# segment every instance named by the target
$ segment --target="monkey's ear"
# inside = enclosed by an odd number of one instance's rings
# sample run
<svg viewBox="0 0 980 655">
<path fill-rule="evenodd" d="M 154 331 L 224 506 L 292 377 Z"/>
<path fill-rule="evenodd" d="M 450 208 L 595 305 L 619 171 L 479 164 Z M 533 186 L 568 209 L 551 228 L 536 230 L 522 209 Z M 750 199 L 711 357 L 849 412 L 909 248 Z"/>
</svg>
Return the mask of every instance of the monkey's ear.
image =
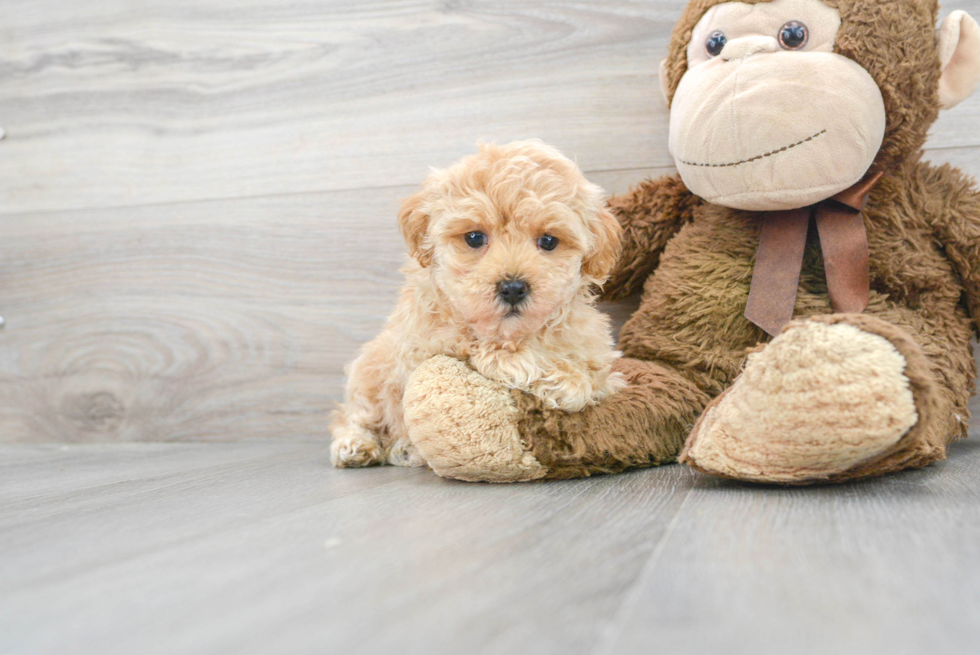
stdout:
<svg viewBox="0 0 980 655">
<path fill-rule="evenodd" d="M 425 188 L 404 200 L 398 215 L 399 228 L 409 247 L 410 254 L 425 268 L 431 263 L 431 247 L 426 244 L 430 219 L 427 195 Z"/>
<path fill-rule="evenodd" d="M 594 247 L 591 253 L 585 257 L 582 267 L 585 274 L 600 282 L 604 282 L 611 273 L 620 253 L 622 228 L 617 220 L 607 209 L 603 208 L 590 226 L 595 239 Z"/>
<path fill-rule="evenodd" d="M 659 86 L 665 102 L 668 106 L 670 105 L 669 94 L 669 89 L 667 75 L 667 70 L 668 60 L 665 58 L 660 61 L 659 72 Z"/>
<path fill-rule="evenodd" d="M 942 73 L 939 84 L 939 97 L 942 108 L 950 109 L 971 95 L 980 83 L 980 27 L 975 20 L 963 11 L 953 11 L 943 22 L 939 31 L 939 54 L 942 67 Z"/>
</svg>

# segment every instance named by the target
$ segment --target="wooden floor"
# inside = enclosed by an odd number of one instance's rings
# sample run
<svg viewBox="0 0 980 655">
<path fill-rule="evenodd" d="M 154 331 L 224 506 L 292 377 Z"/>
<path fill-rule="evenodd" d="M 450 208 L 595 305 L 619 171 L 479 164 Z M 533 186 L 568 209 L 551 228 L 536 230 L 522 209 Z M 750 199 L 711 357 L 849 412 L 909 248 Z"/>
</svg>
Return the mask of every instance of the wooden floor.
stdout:
<svg viewBox="0 0 980 655">
<path fill-rule="evenodd" d="M 573 654 L 650 653 L 975 654 L 980 637 L 980 441 L 957 444 L 950 460 L 930 468 L 860 484 L 802 489 L 763 488 L 710 479 L 681 466 L 576 481 L 498 486 L 448 482 L 420 469 L 331 470 L 322 443 L 265 440 L 238 444 L 0 445 L 0 653 L 184 654 L 351 653 L 564 653 Z"/>
<path fill-rule="evenodd" d="M 582 481 L 504 486 L 453 484 L 422 470 L 334 471 L 325 450 L 327 414 L 340 395 L 343 365 L 379 328 L 394 303 L 404 249 L 394 218 L 399 199 L 413 192 L 428 170 L 471 152 L 475 141 L 541 137 L 575 158 L 591 179 L 617 194 L 647 176 L 673 172 L 655 71 L 685 0 L 498 1 L 386 0 L 33 0 L 5 13 L 0 26 L 0 359 L 0 655 L 179 653 L 890 653 L 980 653 L 980 443 L 959 443 L 945 464 L 872 482 L 814 489 L 773 489 L 724 483 L 678 466 Z M 980 175 L 980 94 L 940 117 L 924 156 Z M 980 0 L 947 0 L 942 14 L 961 8 L 980 18 Z M 605 307 L 622 320 L 629 303 Z"/>
</svg>

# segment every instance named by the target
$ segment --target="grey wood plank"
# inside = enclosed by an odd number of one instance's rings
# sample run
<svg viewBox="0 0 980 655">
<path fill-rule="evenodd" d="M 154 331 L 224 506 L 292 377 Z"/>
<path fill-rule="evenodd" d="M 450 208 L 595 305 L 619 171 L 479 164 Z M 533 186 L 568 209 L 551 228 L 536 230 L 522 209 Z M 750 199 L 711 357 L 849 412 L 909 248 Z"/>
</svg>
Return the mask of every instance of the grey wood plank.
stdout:
<svg viewBox="0 0 980 655">
<path fill-rule="evenodd" d="M 398 198 L 410 192 L 411 187 L 373 191 L 5 217 L 0 252 L 4 280 L 0 307 L 7 323 L 0 335 L 0 440 L 113 441 L 212 438 L 231 440 L 270 436 L 323 437 L 328 413 L 342 386 L 342 366 L 352 358 L 359 344 L 375 334 L 395 301 L 405 249 L 394 219 Z"/>
<path fill-rule="evenodd" d="M 128 484 L 138 480 L 156 479 L 181 473 L 195 475 L 199 470 L 222 465 L 248 465 L 251 460 L 267 457 L 270 449 L 261 441 L 246 442 L 236 441 L 221 449 L 198 447 L 194 444 L 178 448 L 168 444 L 114 444 L 108 458 L 105 445 L 75 444 L 41 444 L 28 448 L 5 448 L 0 463 L 0 478 L 3 482 L 0 498 L 4 512 L 11 510 L 16 503 L 37 504 L 42 496 L 48 500 L 57 498 L 62 502 L 72 502 L 95 488 L 103 489 Z M 275 451 L 290 453 L 301 450 L 316 457 L 316 443 L 322 451 L 324 445 L 319 442 L 298 442 L 294 440 Z"/>
<path fill-rule="evenodd" d="M 957 445 L 949 462 L 865 483 L 801 489 L 776 489 L 714 481 L 677 465 L 623 475 L 557 483 L 497 486 L 444 482 L 427 471 L 386 468 L 347 472 L 328 469 L 323 444 L 278 441 L 246 444 L 111 444 L 66 446 L 0 445 L 0 461 L 30 461 L 27 465 L 4 467 L 0 498 L 0 653 L 265 653 L 626 652 L 868 652 L 970 652 L 977 639 L 980 512 L 975 481 L 980 469 L 980 447 L 969 442 Z"/>
<path fill-rule="evenodd" d="M 5 576 L 4 588 L 11 591 L 62 579 L 80 571 L 85 573 L 206 535 L 274 517 L 329 500 L 358 494 L 425 471 L 414 469 L 394 469 L 382 476 L 375 469 L 362 476 L 328 475 L 329 459 L 327 443 L 275 442 L 281 445 L 232 443 L 216 447 L 205 444 L 173 445 L 88 445 L 68 447 L 69 456 L 56 452 L 35 465 L 7 471 L 0 523 L 0 546 L 8 559 L 19 564 Z M 35 487 L 35 493 L 24 498 L 19 491 L 23 486 Z M 56 553 L 38 547 L 39 543 L 52 545 Z M 46 483 L 47 488 L 37 493 L 37 487 Z"/>
<path fill-rule="evenodd" d="M 477 138 L 504 140 L 537 135 L 576 156 L 587 171 L 670 166 L 666 146 L 667 113 L 656 82 L 658 63 L 685 0 L 557 3 L 541 0 L 507 2 L 373 1 L 319 3 L 271 0 L 215 0 L 202 5 L 194 0 L 98 1 L 39 0 L 21 7 L 0 28 L 0 121 L 8 135 L 0 144 L 0 214 L 416 184 L 429 165 L 447 163 L 468 152 Z M 980 96 L 944 115 L 934 128 L 930 147 L 980 146 Z M 980 0 L 952 0 L 943 10 L 965 9 L 980 16 Z"/>
<path fill-rule="evenodd" d="M 951 147 L 939 149 L 926 150 L 923 159 L 937 165 L 948 164 L 959 168 L 969 174 L 976 180 L 980 180 L 980 148 L 974 147 Z"/>
<path fill-rule="evenodd" d="M 5 471 L 5 481 L 50 480 L 53 490 L 7 504 L 8 486 L 0 487 L 0 653 L 118 653 L 307 653 L 590 652 L 686 495 L 695 474 L 681 467 L 563 483 L 496 486 L 446 482 L 427 471 L 392 468 L 355 471 L 329 470 L 319 445 L 270 442 L 262 444 L 73 445 L 68 452 L 84 459 L 97 453 L 105 467 L 106 485 L 79 478 L 74 491 L 44 468 L 43 457 L 34 465 Z M 164 452 L 188 460 L 188 471 L 160 471 L 152 464 L 134 462 L 134 451 L 154 460 Z M 1 460 L 39 446 L 0 445 Z M 62 467 L 75 466 L 61 451 L 46 451 Z M 207 452 L 208 466 L 199 466 L 202 451 Z"/>
<path fill-rule="evenodd" d="M 661 652 L 792 653 L 975 653 L 980 637 L 980 497 L 976 483 L 980 470 L 980 443 L 965 442 L 955 445 L 950 459 L 940 465 L 864 483 L 806 489 L 770 488 L 699 478 L 657 555 L 650 560 L 633 593 L 621 608 L 616 627 L 596 653 L 642 652 L 653 642 Z"/>
</svg>

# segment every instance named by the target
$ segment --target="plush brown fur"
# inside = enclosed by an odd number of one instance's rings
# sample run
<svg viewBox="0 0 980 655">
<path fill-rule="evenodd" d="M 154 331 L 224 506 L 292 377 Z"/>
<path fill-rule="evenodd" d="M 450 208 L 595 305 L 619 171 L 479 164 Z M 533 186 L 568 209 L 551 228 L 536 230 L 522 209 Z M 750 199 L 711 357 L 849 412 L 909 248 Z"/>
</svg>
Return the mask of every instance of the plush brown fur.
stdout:
<svg viewBox="0 0 980 655">
<path fill-rule="evenodd" d="M 697 417 L 709 400 L 709 396 L 671 369 L 654 362 L 626 359 L 614 363 L 614 370 L 623 373 L 629 383 L 628 392 L 621 392 L 576 414 L 548 411 L 539 400 L 528 394 L 513 392 L 521 416 L 520 431 L 538 462 L 548 468 L 547 479 L 563 479 L 601 473 L 615 473 L 631 468 L 654 466 L 674 461 Z"/>
<path fill-rule="evenodd" d="M 622 251 L 612 275 L 603 287 L 604 297 L 608 300 L 622 298 L 637 292 L 653 270 L 657 267 L 661 253 L 667 243 L 684 224 L 692 220 L 694 210 L 702 201 L 688 191 L 678 175 L 645 181 L 639 185 L 629 194 L 611 199 L 608 204 L 623 228 Z"/>
<path fill-rule="evenodd" d="M 795 482 L 841 481 L 925 465 L 944 457 L 949 443 L 966 435 L 976 372 L 969 339 L 980 330 L 980 195 L 972 182 L 957 170 L 919 162 L 928 129 L 937 116 L 940 67 L 934 28 L 938 8 L 935 0 L 824 0 L 842 12 L 837 51 L 866 67 L 882 91 L 887 111 L 886 139 L 875 163 L 886 173 L 871 195 L 863 215 L 868 235 L 871 272 L 870 304 L 863 315 L 832 315 L 819 244 L 813 232 L 808 239 L 794 315 L 796 319 L 846 323 L 883 338 L 904 357 L 918 421 L 911 430 L 888 449 L 835 475 L 799 475 Z M 623 253 L 603 293 L 612 299 L 644 288 L 641 305 L 622 330 L 620 344 L 625 356 L 616 366 L 631 382 L 624 391 L 574 416 L 546 408 L 526 394 L 515 394 L 522 441 L 551 478 L 567 478 L 672 462 L 704 408 L 738 379 L 750 351 L 765 346 L 771 338 L 744 317 L 763 215 L 711 205 L 691 195 L 677 176 L 645 182 L 609 203 L 623 226 Z M 724 0 L 693 0 L 674 30 L 667 70 L 667 95 L 672 95 L 686 69 L 686 50 L 692 29 L 706 10 Z"/>
</svg>

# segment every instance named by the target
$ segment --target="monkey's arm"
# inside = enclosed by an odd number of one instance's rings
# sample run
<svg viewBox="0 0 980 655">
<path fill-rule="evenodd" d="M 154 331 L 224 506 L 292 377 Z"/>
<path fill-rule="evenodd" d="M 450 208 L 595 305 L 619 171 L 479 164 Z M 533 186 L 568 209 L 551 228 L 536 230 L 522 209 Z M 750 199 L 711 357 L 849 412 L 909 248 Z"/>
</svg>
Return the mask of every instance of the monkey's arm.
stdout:
<svg viewBox="0 0 980 655">
<path fill-rule="evenodd" d="M 639 289 L 645 280 L 658 264 L 660 255 L 667 243 L 681 227 L 692 219 L 694 209 L 701 201 L 685 187 L 678 174 L 644 181 L 625 194 L 610 199 L 609 206 L 623 228 L 622 251 L 608 281 L 603 287 L 602 298 L 608 300 L 626 297 Z"/>
<path fill-rule="evenodd" d="M 941 243 L 955 270 L 962 280 L 969 311 L 973 321 L 975 333 L 980 337 L 980 195 L 974 182 L 958 171 L 954 171 L 957 175 L 946 175 L 950 187 L 943 197 L 947 204 L 940 218 L 934 222 L 934 227 Z"/>
</svg>

